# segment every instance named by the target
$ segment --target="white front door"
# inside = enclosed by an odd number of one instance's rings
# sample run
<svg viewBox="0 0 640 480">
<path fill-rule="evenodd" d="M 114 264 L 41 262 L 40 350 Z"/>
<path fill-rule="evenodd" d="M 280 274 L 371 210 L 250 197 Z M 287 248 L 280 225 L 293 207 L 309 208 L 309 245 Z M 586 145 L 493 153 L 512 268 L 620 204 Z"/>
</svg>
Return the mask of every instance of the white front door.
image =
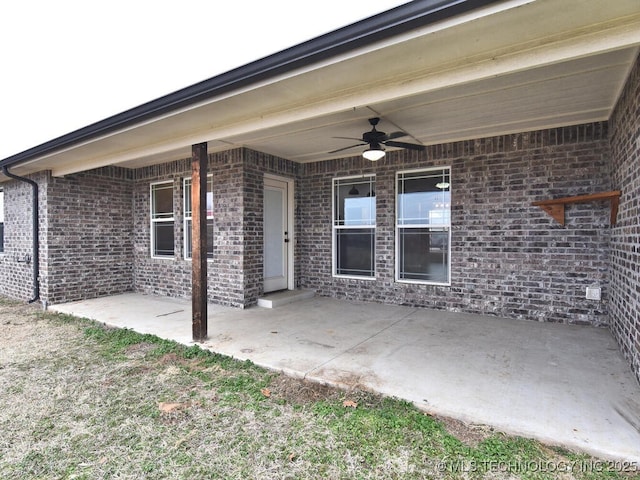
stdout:
<svg viewBox="0 0 640 480">
<path fill-rule="evenodd" d="M 269 177 L 265 177 L 264 194 L 264 293 L 290 288 L 290 255 L 291 241 L 293 233 L 290 229 L 289 211 L 291 190 L 290 182 Z"/>
</svg>

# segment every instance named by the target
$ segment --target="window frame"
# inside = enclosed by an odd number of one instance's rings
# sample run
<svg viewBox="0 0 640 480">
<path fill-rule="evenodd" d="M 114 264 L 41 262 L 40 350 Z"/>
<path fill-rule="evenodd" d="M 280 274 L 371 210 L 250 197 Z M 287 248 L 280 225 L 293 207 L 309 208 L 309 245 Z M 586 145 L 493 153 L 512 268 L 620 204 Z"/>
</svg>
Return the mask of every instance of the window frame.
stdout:
<svg viewBox="0 0 640 480">
<path fill-rule="evenodd" d="M 152 182 L 150 185 L 149 195 L 150 223 L 150 254 L 152 259 L 163 259 L 167 260 L 176 258 L 175 226 L 175 205 L 174 184 L 173 180 L 166 181 Z M 157 255 L 155 252 L 155 223 L 168 223 L 171 222 L 173 225 L 173 255 Z M 169 187 L 172 193 L 172 206 L 171 217 L 154 218 L 154 190 L 160 185 L 170 186 Z"/>
<path fill-rule="evenodd" d="M 368 225 L 359 224 L 353 225 L 339 225 L 339 220 L 337 220 L 336 189 L 340 186 L 339 182 L 348 183 L 349 180 L 360 180 L 360 183 L 368 183 L 375 188 L 376 182 L 376 174 L 364 174 L 360 175 L 337 177 L 332 178 L 332 197 L 331 201 L 332 207 L 332 274 L 333 278 L 340 278 L 362 280 L 375 280 L 377 275 L 376 262 L 376 251 L 377 243 L 376 239 L 377 227 L 377 198 L 374 196 L 373 214 L 369 216 L 374 221 Z M 338 231 L 348 230 L 351 229 L 372 229 L 373 241 L 371 254 L 372 262 L 372 276 L 343 274 L 338 273 L 338 254 L 337 237 Z M 366 178 L 370 181 L 365 182 Z"/>
<path fill-rule="evenodd" d="M 451 204 L 452 186 L 451 165 L 443 166 L 404 170 L 396 172 L 395 188 L 396 192 L 395 199 L 396 206 L 395 219 L 395 281 L 399 283 L 441 286 L 451 286 L 451 243 L 452 239 L 451 216 Z M 448 215 L 444 215 L 449 221 L 433 225 L 426 223 L 414 224 L 400 223 L 400 212 L 400 183 L 402 176 L 409 174 L 422 173 L 428 173 L 431 172 L 446 172 L 448 175 L 448 181 L 449 185 L 447 189 L 449 193 L 448 211 Z M 401 252 L 400 243 L 401 229 L 426 229 L 437 232 L 443 231 L 447 232 L 447 280 L 443 282 L 437 281 L 414 279 L 401 278 Z"/>
<path fill-rule="evenodd" d="M 189 190 L 191 193 L 192 183 L 192 177 L 185 177 L 183 180 L 183 256 L 185 260 L 192 261 L 192 255 L 188 255 L 189 252 L 190 242 L 188 242 L 188 230 L 187 225 L 188 221 L 192 221 L 192 215 L 191 208 L 187 209 L 187 202 L 191 202 L 190 195 L 188 199 L 187 193 L 187 183 L 189 183 Z M 208 225 L 211 222 L 212 229 L 214 226 L 214 221 L 213 206 L 212 204 L 211 215 L 207 210 L 207 215 L 206 219 Z M 207 186 L 211 188 L 212 199 L 213 197 L 213 174 L 209 173 L 207 176 Z M 212 242 L 211 248 L 211 252 L 207 251 L 207 261 L 213 261 L 214 257 L 214 242 Z M 189 216 L 186 212 L 190 212 Z"/>
</svg>

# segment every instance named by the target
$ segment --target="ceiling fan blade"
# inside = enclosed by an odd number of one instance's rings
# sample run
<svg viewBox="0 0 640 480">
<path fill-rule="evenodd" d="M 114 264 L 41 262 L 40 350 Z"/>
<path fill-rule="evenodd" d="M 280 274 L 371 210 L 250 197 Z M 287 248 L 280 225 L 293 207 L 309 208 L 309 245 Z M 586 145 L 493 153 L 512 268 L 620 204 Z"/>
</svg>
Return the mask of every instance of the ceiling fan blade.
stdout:
<svg viewBox="0 0 640 480">
<path fill-rule="evenodd" d="M 408 136 L 407 132 L 397 131 L 395 132 L 389 133 L 387 136 L 387 140 L 389 140 L 406 136 Z"/>
<path fill-rule="evenodd" d="M 396 147 L 415 150 L 423 150 L 426 148 L 422 145 L 420 145 L 402 142 L 389 141 L 385 141 L 385 145 L 392 147 Z"/>
<path fill-rule="evenodd" d="M 349 146 L 331 151 L 327 152 L 328 153 L 330 154 L 339 152 L 353 148 L 361 146 L 366 145 L 365 143 L 361 143 L 357 144 Z"/>
<path fill-rule="evenodd" d="M 362 138 L 350 137 L 344 137 L 338 136 L 340 137 L 333 137 L 331 138 L 340 139 L 346 139 L 350 140 L 363 141 Z"/>
</svg>

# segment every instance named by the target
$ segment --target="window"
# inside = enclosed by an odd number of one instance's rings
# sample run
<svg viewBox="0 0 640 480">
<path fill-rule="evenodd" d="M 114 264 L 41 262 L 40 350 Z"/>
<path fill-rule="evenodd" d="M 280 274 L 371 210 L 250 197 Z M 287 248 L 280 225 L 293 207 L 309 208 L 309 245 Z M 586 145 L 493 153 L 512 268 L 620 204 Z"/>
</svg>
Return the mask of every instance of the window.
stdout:
<svg viewBox="0 0 640 480">
<path fill-rule="evenodd" d="M 3 189 L 0 188 L 0 253 L 4 253 L 4 193 Z"/>
<path fill-rule="evenodd" d="M 151 185 L 151 253 L 152 257 L 173 257 L 175 252 L 174 231 L 173 194 L 173 182 L 166 182 Z"/>
<path fill-rule="evenodd" d="M 448 167 L 428 170 L 397 172 L 396 276 L 396 280 L 415 283 L 450 284 L 450 171 Z"/>
<path fill-rule="evenodd" d="M 184 179 L 184 225 L 185 259 L 191 259 L 192 255 L 192 218 L 191 195 L 191 178 Z M 212 175 L 208 175 L 207 180 L 206 206 L 207 224 L 207 259 L 213 258 L 213 233 L 214 229 L 213 224 L 213 179 Z"/>
<path fill-rule="evenodd" d="M 333 186 L 333 215 L 334 275 L 341 276 L 373 278 L 375 274 L 375 238 L 376 216 L 375 183 L 375 175 L 363 176 L 364 177 L 334 179 Z"/>
</svg>

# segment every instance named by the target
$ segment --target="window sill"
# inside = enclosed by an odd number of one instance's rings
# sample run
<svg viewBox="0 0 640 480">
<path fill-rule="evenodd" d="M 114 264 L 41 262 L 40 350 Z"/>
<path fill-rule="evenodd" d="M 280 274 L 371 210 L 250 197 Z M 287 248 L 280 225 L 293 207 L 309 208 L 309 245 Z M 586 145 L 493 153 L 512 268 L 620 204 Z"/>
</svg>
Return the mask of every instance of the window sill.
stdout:
<svg viewBox="0 0 640 480">
<path fill-rule="evenodd" d="M 377 279 L 376 277 L 352 276 L 354 275 L 337 275 L 335 274 L 331 277 L 338 279 L 345 279 L 358 280 L 373 281 Z"/>
<path fill-rule="evenodd" d="M 412 280 L 396 279 L 396 283 L 409 284 L 418 284 L 423 285 L 434 286 L 451 287 L 451 282 L 433 282 L 416 280 Z"/>
</svg>

